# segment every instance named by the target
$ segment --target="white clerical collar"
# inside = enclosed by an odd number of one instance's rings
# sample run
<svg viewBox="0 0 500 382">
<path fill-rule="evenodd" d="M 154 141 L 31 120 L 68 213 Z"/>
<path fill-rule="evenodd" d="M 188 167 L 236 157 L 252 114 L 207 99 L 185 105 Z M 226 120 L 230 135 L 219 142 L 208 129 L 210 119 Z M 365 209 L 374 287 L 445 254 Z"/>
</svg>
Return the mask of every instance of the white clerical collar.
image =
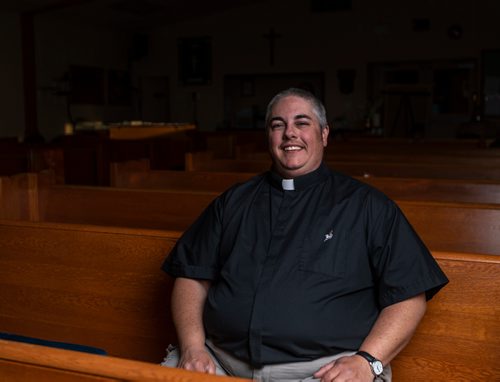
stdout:
<svg viewBox="0 0 500 382">
<path fill-rule="evenodd" d="M 294 179 L 282 179 L 282 186 L 283 190 L 287 191 L 291 190 L 295 190 Z"/>
</svg>

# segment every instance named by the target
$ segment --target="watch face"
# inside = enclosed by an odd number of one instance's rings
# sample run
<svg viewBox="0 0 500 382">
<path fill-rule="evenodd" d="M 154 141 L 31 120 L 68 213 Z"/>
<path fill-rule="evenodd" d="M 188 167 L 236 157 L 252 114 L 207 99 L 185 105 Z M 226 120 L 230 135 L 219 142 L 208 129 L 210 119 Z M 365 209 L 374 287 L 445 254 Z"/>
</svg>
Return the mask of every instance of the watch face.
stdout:
<svg viewBox="0 0 500 382">
<path fill-rule="evenodd" d="M 374 373 L 378 376 L 378 375 L 382 374 L 383 370 L 383 366 L 381 362 L 379 361 L 374 361 L 372 364 L 373 369 Z"/>
</svg>

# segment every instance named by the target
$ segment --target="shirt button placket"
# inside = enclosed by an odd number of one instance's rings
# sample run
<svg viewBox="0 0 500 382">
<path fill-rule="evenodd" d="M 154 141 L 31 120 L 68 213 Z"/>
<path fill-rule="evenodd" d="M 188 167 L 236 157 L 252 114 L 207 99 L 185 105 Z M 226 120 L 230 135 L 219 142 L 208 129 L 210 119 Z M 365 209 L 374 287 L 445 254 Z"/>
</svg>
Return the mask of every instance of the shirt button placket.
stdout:
<svg viewBox="0 0 500 382">
<path fill-rule="evenodd" d="M 267 304 L 272 303 L 272 289 L 271 291 L 272 280 L 275 273 L 275 264 L 281 252 L 281 249 L 286 238 L 287 225 L 290 221 L 291 217 L 291 210 L 290 206 L 293 194 L 293 191 L 286 191 L 283 198 L 273 231 L 271 235 L 268 252 L 262 265 L 262 269 L 254 299 L 253 310 L 250 322 L 249 339 L 250 355 L 253 365 L 262 365 L 262 331 L 265 323 L 264 321 L 267 316 Z"/>
</svg>

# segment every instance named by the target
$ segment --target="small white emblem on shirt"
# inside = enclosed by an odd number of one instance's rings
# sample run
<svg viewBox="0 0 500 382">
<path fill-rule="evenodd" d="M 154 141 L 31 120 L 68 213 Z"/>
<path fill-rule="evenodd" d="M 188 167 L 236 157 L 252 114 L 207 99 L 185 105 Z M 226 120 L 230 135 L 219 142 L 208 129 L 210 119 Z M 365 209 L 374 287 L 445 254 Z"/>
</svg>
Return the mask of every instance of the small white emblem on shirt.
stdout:
<svg viewBox="0 0 500 382">
<path fill-rule="evenodd" d="M 333 231 L 332 229 L 329 233 L 325 234 L 325 238 L 324 241 L 325 242 L 333 238 Z"/>
</svg>

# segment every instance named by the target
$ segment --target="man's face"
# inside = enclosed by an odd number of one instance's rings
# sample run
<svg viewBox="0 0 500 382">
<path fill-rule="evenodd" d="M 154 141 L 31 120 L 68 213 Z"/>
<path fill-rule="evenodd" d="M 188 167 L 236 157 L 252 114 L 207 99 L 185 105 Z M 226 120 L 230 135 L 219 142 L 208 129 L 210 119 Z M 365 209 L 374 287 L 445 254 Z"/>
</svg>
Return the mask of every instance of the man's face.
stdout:
<svg viewBox="0 0 500 382">
<path fill-rule="evenodd" d="M 268 138 L 269 148 L 275 170 L 285 178 L 292 178 L 306 174 L 318 168 L 322 160 L 324 147 L 326 147 L 329 130 L 328 126 L 321 130 L 318 119 L 309 101 L 297 96 L 288 96 L 277 102 L 272 109 L 268 130 Z"/>
</svg>

